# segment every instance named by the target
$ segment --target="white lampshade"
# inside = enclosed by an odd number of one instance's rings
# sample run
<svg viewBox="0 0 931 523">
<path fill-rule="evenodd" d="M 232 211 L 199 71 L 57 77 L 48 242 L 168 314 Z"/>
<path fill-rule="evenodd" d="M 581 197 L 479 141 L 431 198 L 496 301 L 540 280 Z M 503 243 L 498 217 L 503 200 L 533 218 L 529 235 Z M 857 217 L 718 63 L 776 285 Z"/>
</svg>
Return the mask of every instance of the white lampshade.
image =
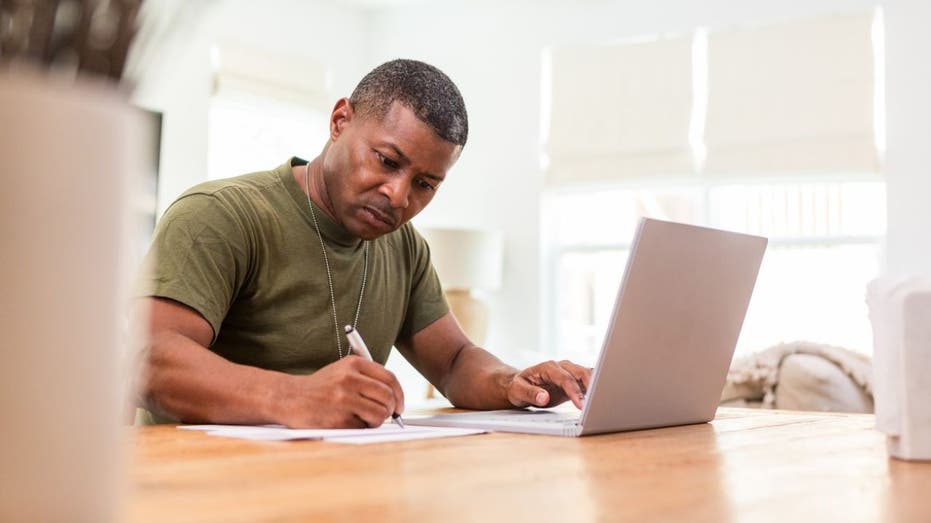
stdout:
<svg viewBox="0 0 931 523">
<path fill-rule="evenodd" d="M 493 290 L 500 287 L 502 278 L 503 250 L 503 234 L 499 232 L 463 229 L 443 228 L 427 228 L 420 231 L 430 246 L 433 264 L 445 290 L 468 289 L 478 289 Z"/>
</svg>

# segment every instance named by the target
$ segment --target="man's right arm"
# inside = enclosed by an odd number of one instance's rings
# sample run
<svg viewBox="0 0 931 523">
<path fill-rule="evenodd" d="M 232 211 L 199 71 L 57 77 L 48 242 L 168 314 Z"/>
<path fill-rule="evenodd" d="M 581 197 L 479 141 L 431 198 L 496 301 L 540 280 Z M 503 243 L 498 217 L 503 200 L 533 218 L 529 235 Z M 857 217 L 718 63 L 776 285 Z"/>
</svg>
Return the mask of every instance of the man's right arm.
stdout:
<svg viewBox="0 0 931 523">
<path fill-rule="evenodd" d="M 141 404 L 154 413 L 187 422 L 245 424 L 279 423 L 292 427 L 353 427 L 378 426 L 394 412 L 403 412 L 403 393 L 394 375 L 379 365 L 359 357 L 348 357 L 327 366 L 308 376 L 296 376 L 230 362 L 207 348 L 213 336 L 212 327 L 199 313 L 173 300 L 149 297 L 140 299 L 135 316 L 142 324 L 146 340 L 143 351 L 144 364 L 139 391 Z"/>
</svg>

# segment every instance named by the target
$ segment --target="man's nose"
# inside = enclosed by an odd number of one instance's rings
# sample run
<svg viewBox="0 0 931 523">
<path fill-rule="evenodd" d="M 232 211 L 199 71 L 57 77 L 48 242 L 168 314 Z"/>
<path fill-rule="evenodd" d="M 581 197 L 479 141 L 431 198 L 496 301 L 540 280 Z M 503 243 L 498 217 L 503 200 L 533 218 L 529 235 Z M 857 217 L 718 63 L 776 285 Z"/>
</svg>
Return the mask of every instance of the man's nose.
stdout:
<svg viewBox="0 0 931 523">
<path fill-rule="evenodd" d="M 391 177 L 381 185 L 381 192 L 387 196 L 392 208 L 406 209 L 409 204 L 408 198 L 410 190 L 408 181 L 406 176 L 397 175 Z"/>
</svg>

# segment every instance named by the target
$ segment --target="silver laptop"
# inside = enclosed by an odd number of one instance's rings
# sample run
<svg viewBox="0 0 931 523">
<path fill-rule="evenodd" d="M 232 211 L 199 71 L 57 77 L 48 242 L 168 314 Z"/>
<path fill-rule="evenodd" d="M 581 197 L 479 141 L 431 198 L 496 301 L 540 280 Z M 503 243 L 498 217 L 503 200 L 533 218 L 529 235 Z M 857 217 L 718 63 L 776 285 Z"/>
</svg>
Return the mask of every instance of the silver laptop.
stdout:
<svg viewBox="0 0 931 523">
<path fill-rule="evenodd" d="M 407 424 L 455 427 L 469 427 L 512 432 L 576 436 L 708 422 L 714 416 L 767 243 L 767 238 L 645 218 L 639 223 L 602 348 L 581 413 L 539 409 L 457 413 L 406 419 Z"/>
</svg>

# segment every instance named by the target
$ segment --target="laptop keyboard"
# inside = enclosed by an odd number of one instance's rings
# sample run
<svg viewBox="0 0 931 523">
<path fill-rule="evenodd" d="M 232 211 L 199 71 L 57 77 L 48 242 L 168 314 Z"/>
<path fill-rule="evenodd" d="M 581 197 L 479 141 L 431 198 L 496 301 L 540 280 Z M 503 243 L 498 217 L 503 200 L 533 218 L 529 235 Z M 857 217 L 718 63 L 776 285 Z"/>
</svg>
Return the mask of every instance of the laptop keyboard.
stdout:
<svg viewBox="0 0 931 523">
<path fill-rule="evenodd" d="M 493 422 L 522 423 L 542 423 L 564 425 L 577 425 L 580 420 L 580 414 L 571 412 L 557 412 L 537 411 L 515 412 L 505 411 L 503 412 L 485 412 L 475 416 L 477 418 Z"/>
</svg>

